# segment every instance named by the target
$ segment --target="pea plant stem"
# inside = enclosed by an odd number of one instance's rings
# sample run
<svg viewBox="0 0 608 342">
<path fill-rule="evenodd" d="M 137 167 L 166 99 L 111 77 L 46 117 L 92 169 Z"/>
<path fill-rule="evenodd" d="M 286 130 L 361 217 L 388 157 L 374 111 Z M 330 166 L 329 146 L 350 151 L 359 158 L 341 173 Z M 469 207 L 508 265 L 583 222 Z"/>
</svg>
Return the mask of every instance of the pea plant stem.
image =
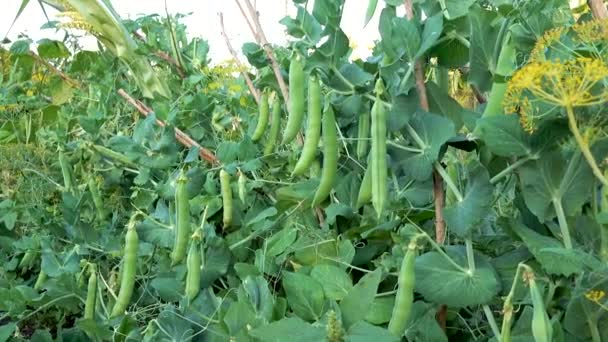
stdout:
<svg viewBox="0 0 608 342">
<path fill-rule="evenodd" d="M 552 202 L 557 215 L 558 221 L 564 244 L 567 249 L 571 250 L 573 247 L 566 218 L 563 207 L 562 208 L 561 198 L 553 198 Z"/>
<path fill-rule="evenodd" d="M 529 161 L 538 159 L 538 155 L 529 155 L 525 157 L 520 159 L 519 159 L 500 172 L 490 179 L 490 184 L 495 184 L 503 178 L 510 174 L 512 172 L 519 167 Z"/>
<path fill-rule="evenodd" d="M 493 333 L 496 338 L 499 342 L 502 342 L 501 338 L 501 334 L 496 321 L 492 312 L 488 304 L 484 305 L 483 306 L 483 310 L 485 315 L 488 320 L 488 322 Z"/>
<path fill-rule="evenodd" d="M 575 116 L 574 111 L 572 106 L 566 106 L 566 111 L 568 119 L 570 129 L 581 151 L 596 178 L 604 185 L 602 186 L 608 186 L 608 179 L 605 178 L 596 161 L 592 153 L 588 143 L 582 135 L 578 127 Z"/>
<path fill-rule="evenodd" d="M 438 162 L 434 162 L 436 163 L 434 165 L 435 169 L 446 183 L 447 185 L 454 194 L 456 198 L 459 202 L 462 202 L 464 198 L 462 194 L 443 166 Z"/>
</svg>

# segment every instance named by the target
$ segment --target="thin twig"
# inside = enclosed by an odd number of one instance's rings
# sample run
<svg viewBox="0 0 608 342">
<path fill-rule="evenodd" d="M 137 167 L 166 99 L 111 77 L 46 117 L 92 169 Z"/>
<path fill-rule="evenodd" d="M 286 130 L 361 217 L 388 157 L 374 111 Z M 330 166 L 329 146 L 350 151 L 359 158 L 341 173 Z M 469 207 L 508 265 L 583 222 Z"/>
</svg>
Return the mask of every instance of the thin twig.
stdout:
<svg viewBox="0 0 608 342">
<path fill-rule="evenodd" d="M 257 29 L 251 32 L 254 34 L 256 40 L 263 48 L 265 52 L 271 63 L 271 67 L 274 73 L 285 102 L 287 103 L 289 95 L 288 91 L 287 86 L 281 72 L 280 67 L 275 57 L 272 49 L 269 43 L 261 26 L 258 13 L 253 6 L 249 0 L 244 0 L 244 1 L 248 8 L 251 16 L 256 28 Z"/>
<path fill-rule="evenodd" d="M 587 0 L 587 3 L 590 8 L 593 15 L 596 19 L 601 20 L 608 19 L 608 11 L 605 4 L 603 0 Z"/>
<path fill-rule="evenodd" d="M 175 59 L 174 59 L 167 53 L 163 51 L 156 51 L 154 54 L 158 57 L 175 67 L 178 74 L 181 79 L 185 79 L 186 75 L 184 70 Z M 139 33 L 134 31 L 133 34 L 136 38 L 143 42 L 145 42 L 145 38 L 140 34 Z"/>
<path fill-rule="evenodd" d="M 35 62 L 37 62 L 43 65 L 53 73 L 57 75 L 67 83 L 71 86 L 75 88 L 80 88 L 81 84 L 77 81 L 71 78 L 51 64 L 35 53 L 34 52 L 30 51 L 29 55 L 37 61 Z"/>
<path fill-rule="evenodd" d="M 273 51 L 268 42 L 260 24 L 258 12 L 252 7 L 250 0 L 244 0 L 248 8 L 257 29 L 257 32 L 249 21 L 249 18 L 240 4 L 239 0 L 235 0 L 253 35 L 257 43 L 262 46 L 271 63 L 271 65 L 283 97 L 285 103 L 288 103 L 289 99 L 289 93 L 284 79 L 281 73 L 279 65 L 274 55 Z M 301 132 L 299 132 L 297 136 L 297 142 L 299 145 L 303 145 L 304 140 Z"/>
<path fill-rule="evenodd" d="M 254 37 L 257 36 L 256 30 L 255 29 L 251 23 L 248 16 L 244 10 L 242 6 L 239 1 L 240 0 L 235 0 L 236 3 L 242 15 L 250 29 L 250 30 L 254 36 Z"/>
<path fill-rule="evenodd" d="M 237 54 L 232 45 L 226 33 L 223 17 L 223 13 L 218 13 L 220 23 L 221 33 L 224 38 L 227 47 L 229 51 L 232 55 L 242 75 L 245 80 L 248 87 L 255 99 L 256 103 L 259 103 L 260 99 L 260 95 L 258 91 L 255 87 L 251 79 L 248 74 L 244 65 L 240 61 Z"/>
<path fill-rule="evenodd" d="M 217 164 L 218 160 L 213 152 L 203 147 L 195 141 L 185 133 L 179 129 L 175 127 L 175 136 L 178 141 L 183 145 L 188 148 L 197 147 L 199 150 L 199 154 L 202 159 L 212 164 Z M 118 94 L 126 100 L 130 104 L 136 108 L 142 115 L 147 116 L 153 112 L 153 110 L 141 102 L 132 98 L 128 93 L 122 89 L 118 89 Z M 165 127 L 166 123 L 160 119 L 156 119 L 156 123 L 161 127 Z"/>
<path fill-rule="evenodd" d="M 443 182 L 441 177 L 435 169 L 433 172 L 433 191 L 435 206 L 435 238 L 438 244 L 443 244 L 446 236 L 445 221 L 443 215 L 443 209 L 445 201 L 445 194 L 443 190 Z M 427 112 L 429 111 L 429 106 L 425 83 L 424 70 L 424 64 L 420 61 L 415 61 L 415 81 L 417 90 L 419 97 L 420 107 Z M 446 330 L 447 310 L 447 305 L 440 305 L 437 314 L 437 320 L 444 332 Z M 412 0 L 404 0 L 407 20 L 413 20 L 414 16 Z"/>
</svg>

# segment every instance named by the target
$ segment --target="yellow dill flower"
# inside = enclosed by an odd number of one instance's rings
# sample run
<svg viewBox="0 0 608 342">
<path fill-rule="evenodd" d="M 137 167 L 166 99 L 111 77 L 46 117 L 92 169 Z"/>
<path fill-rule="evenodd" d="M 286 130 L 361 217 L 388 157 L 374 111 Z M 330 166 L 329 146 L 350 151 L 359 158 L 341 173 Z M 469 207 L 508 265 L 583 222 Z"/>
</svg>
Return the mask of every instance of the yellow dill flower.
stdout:
<svg viewBox="0 0 608 342">
<path fill-rule="evenodd" d="M 82 16 L 76 11 L 71 9 L 63 12 L 58 12 L 57 17 L 65 19 L 65 21 L 60 23 L 58 26 L 62 28 L 69 29 L 77 29 L 85 31 L 94 34 L 96 33 L 92 25 L 86 22 Z"/>
<path fill-rule="evenodd" d="M 534 120 L 539 117 L 538 108 L 533 104 L 540 102 L 561 107 L 575 107 L 596 105 L 608 101 L 608 89 L 602 86 L 600 89 L 596 89 L 599 84 L 608 77 L 608 65 L 598 59 L 581 57 L 563 62 L 558 60 L 552 61 L 534 61 L 517 71 L 509 82 L 504 101 L 504 107 L 508 113 L 520 112 L 523 127 L 530 131 L 534 129 Z"/>
<path fill-rule="evenodd" d="M 531 60 L 545 60 L 545 51 L 550 48 L 556 42 L 560 40 L 563 34 L 567 29 L 564 27 L 556 27 L 545 32 L 537 41 L 531 53 Z"/>
<path fill-rule="evenodd" d="M 589 290 L 585 295 L 586 298 L 591 301 L 596 303 L 603 299 L 605 296 L 605 292 L 602 290 Z"/>
<path fill-rule="evenodd" d="M 604 41 L 608 40 L 608 20 L 592 20 L 581 23 L 575 24 L 572 28 L 576 35 L 576 39 L 582 42 L 593 43 Z"/>
</svg>

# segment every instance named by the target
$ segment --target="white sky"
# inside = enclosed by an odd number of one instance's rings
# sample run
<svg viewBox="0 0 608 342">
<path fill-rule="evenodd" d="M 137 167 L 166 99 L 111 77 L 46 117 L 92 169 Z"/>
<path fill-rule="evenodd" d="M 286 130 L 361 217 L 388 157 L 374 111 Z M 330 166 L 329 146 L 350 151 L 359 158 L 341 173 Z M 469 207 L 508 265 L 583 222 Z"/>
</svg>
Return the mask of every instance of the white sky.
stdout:
<svg viewBox="0 0 608 342">
<path fill-rule="evenodd" d="M 211 51 L 210 56 L 215 63 L 231 58 L 220 32 L 217 12 L 223 12 L 226 30 L 234 48 L 240 53 L 242 44 L 254 40 L 234 0 L 167 0 L 170 13 L 193 13 L 182 21 L 188 28 L 189 35 L 200 37 L 209 41 Z M 363 23 L 367 4 L 367 0 L 347 0 L 342 23 L 342 28 L 356 46 L 354 56 L 367 56 L 369 47 L 378 36 L 377 22 L 382 2 L 379 3 L 376 15 L 365 29 Z M 250 0 L 257 3 L 257 8 L 261 15 L 262 26 L 270 43 L 284 44 L 287 37 L 283 26 L 278 21 L 288 14 L 296 12 L 291 0 Z M 54 35 L 54 30 L 42 30 L 38 29 L 47 21 L 36 0 L 32 0 L 7 37 L 14 40 L 19 33 L 25 33 L 35 41 L 42 38 L 62 39 L 62 35 Z M 113 6 L 123 18 L 133 18 L 141 14 L 165 13 L 164 0 L 147 0 L 143 1 L 129 0 L 112 0 Z M 0 12 L 0 39 L 5 35 L 21 3 L 21 0 L 0 0 L 3 8 Z M 82 44 L 93 49 L 95 45 L 91 40 L 87 40 Z M 309 7 L 310 9 L 314 0 L 310 0 Z M 47 11 L 52 19 L 53 15 Z"/>
</svg>

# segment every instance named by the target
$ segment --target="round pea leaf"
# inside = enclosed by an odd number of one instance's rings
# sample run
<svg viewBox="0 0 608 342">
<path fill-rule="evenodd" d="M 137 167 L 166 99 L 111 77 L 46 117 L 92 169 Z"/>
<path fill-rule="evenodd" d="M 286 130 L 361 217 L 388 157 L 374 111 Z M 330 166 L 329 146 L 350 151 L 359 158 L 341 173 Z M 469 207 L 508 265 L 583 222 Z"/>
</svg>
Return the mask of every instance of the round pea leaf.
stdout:
<svg viewBox="0 0 608 342">
<path fill-rule="evenodd" d="M 491 301 L 498 293 L 500 289 L 500 284 L 495 270 L 485 257 L 475 252 L 475 259 L 476 269 L 472 272 L 467 272 L 468 267 L 465 248 L 461 246 L 448 246 L 445 252 L 459 265 L 466 271 L 461 270 L 451 263 L 447 261 L 445 257 L 439 253 L 434 251 L 423 254 L 417 258 L 415 270 L 416 278 L 416 291 L 423 295 L 427 301 L 444 304 L 453 307 L 462 307 L 485 304 Z"/>
</svg>

